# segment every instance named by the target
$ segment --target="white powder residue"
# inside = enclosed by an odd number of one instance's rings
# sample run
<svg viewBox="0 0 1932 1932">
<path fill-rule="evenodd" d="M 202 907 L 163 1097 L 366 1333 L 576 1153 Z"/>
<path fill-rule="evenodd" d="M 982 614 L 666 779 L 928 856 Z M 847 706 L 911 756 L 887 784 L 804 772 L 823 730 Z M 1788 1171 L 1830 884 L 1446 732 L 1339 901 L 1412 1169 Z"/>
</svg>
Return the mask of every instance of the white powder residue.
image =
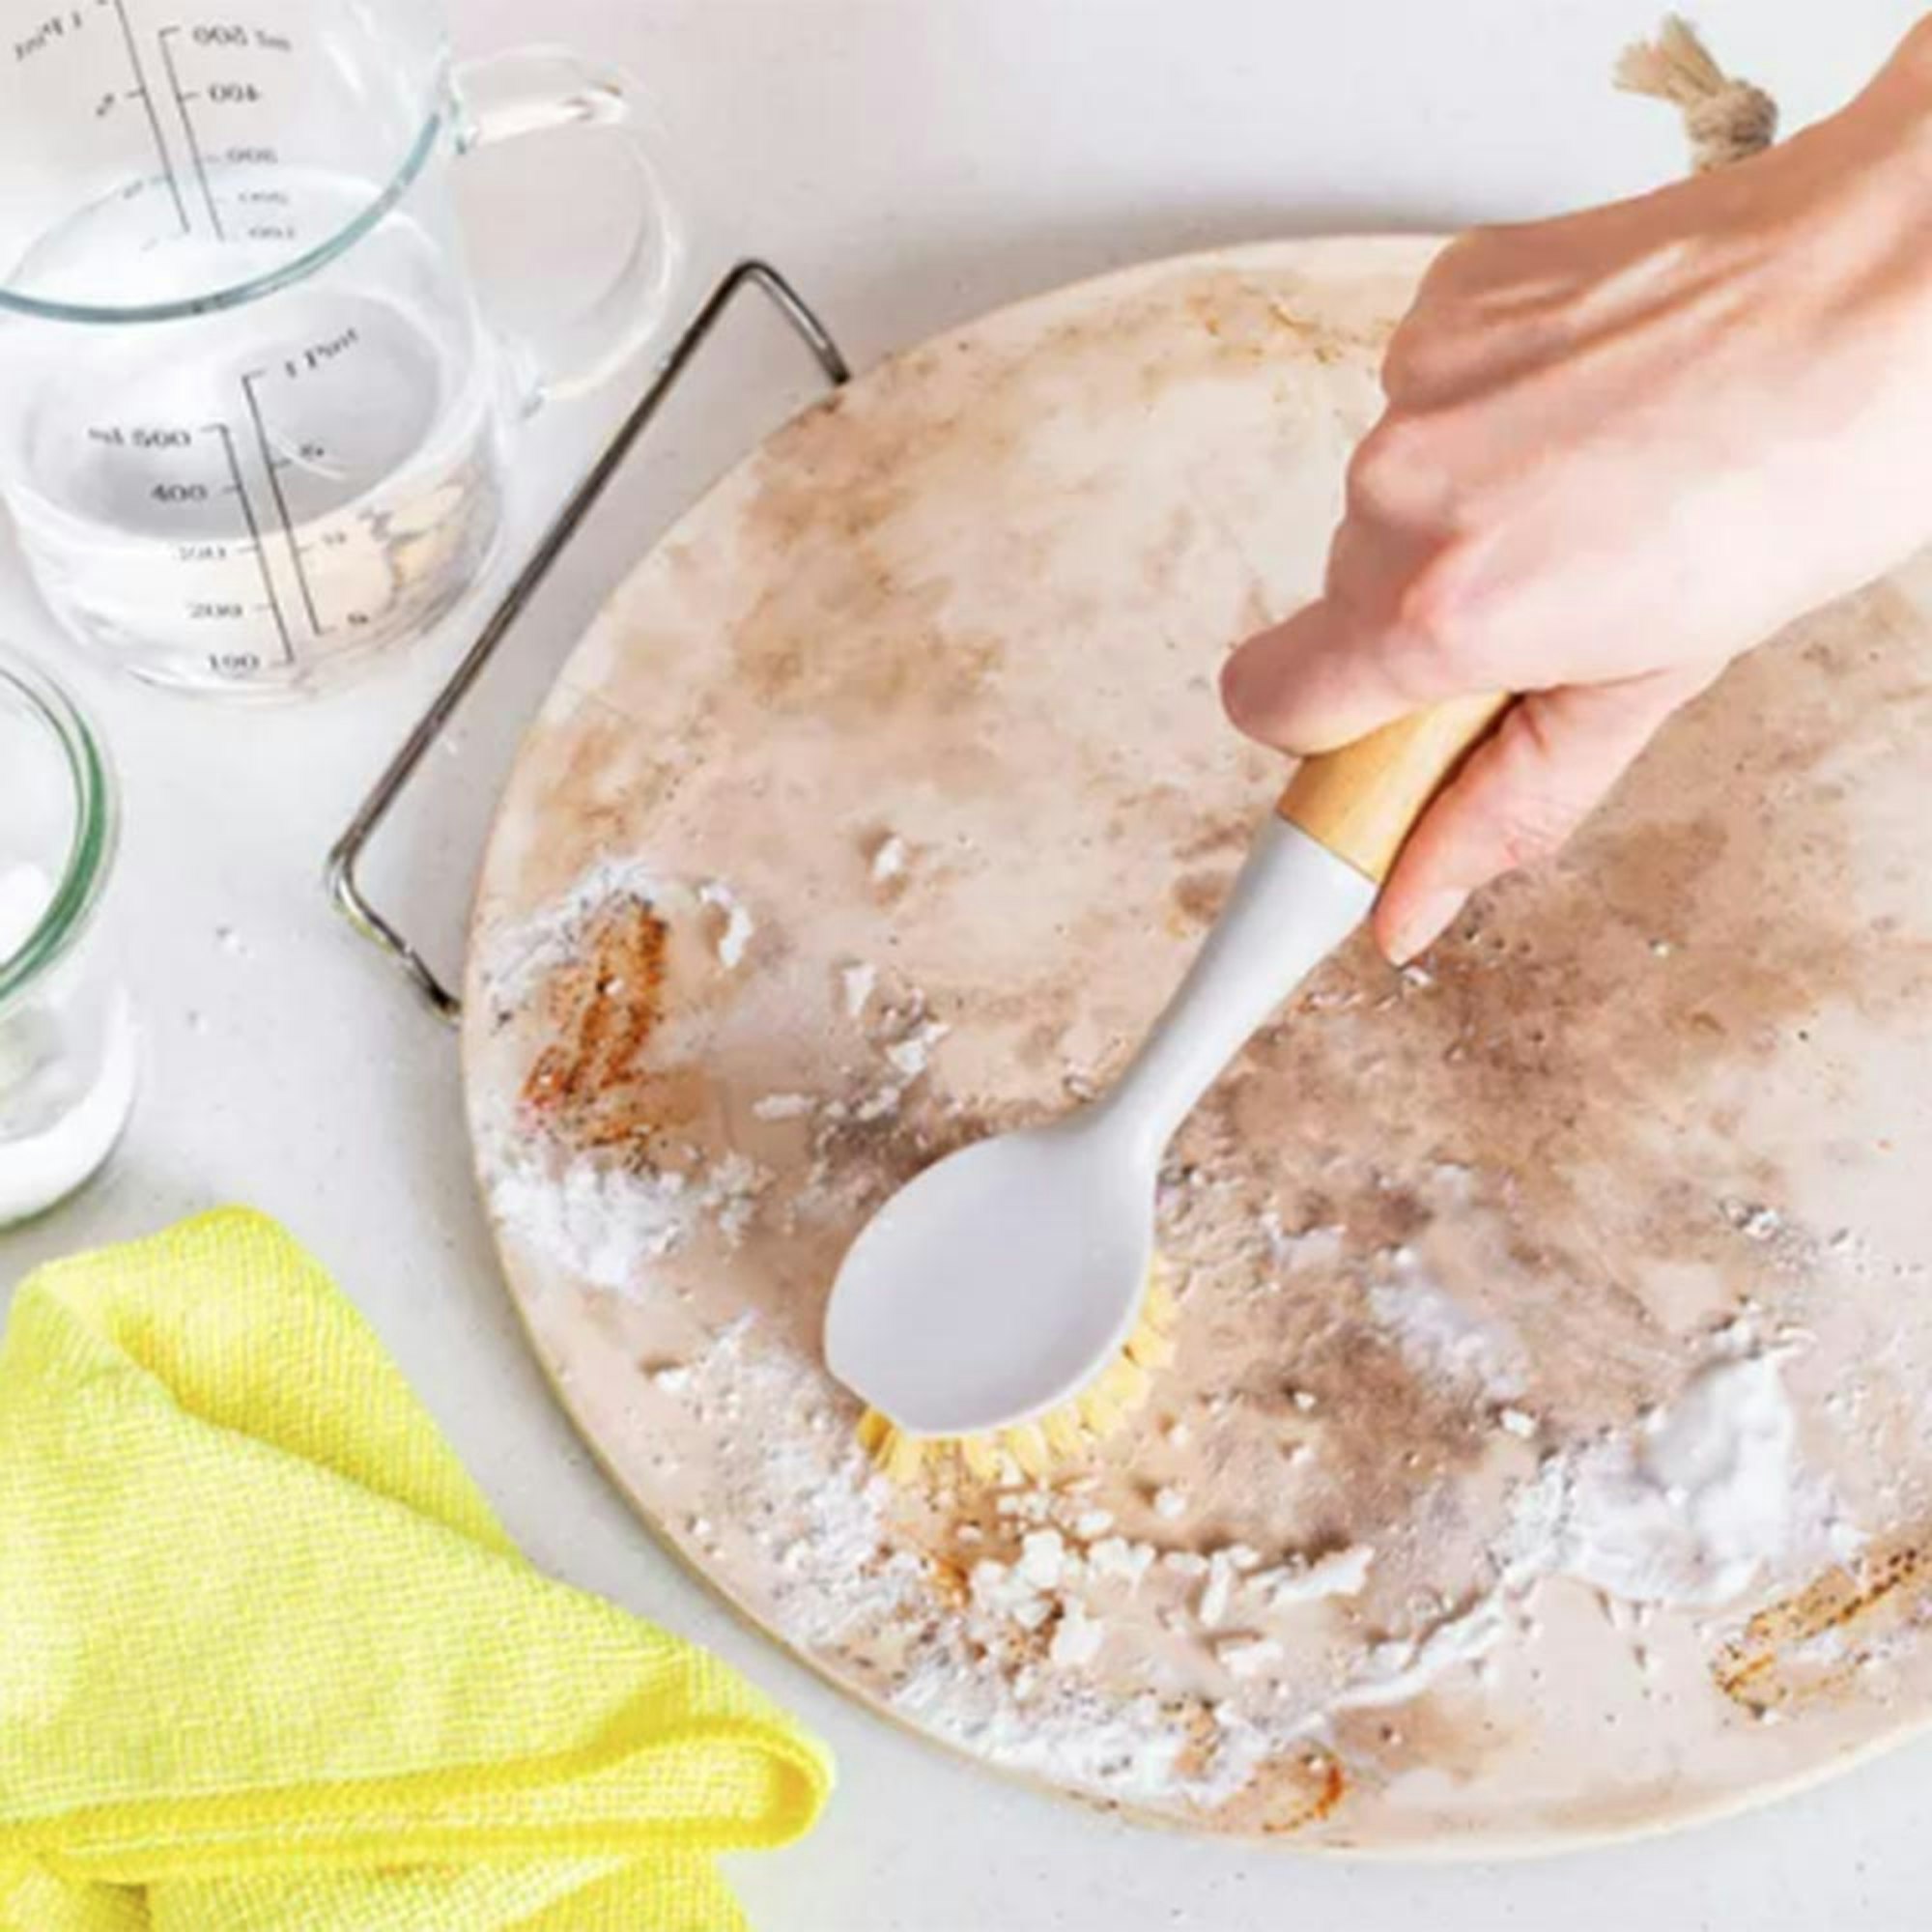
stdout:
<svg viewBox="0 0 1932 1932">
<path fill-rule="evenodd" d="M 910 1672 L 892 1701 L 899 1715 L 971 1753 L 1010 1769 L 1129 1802 L 1157 1803 L 1189 1789 L 1178 1764 L 1195 1742 L 1151 1693 L 1130 1700 L 1066 1688 L 1043 1704 L 1016 1698 L 999 1665 L 989 1662 L 975 1669 L 931 1657 Z"/>
<path fill-rule="evenodd" d="M 1332 1551 L 1311 1562 L 1258 1572 L 1248 1579 L 1250 1587 L 1261 1593 L 1271 1609 L 1325 1599 L 1356 1597 L 1364 1590 L 1375 1554 L 1373 1546 L 1357 1545 Z"/>
<path fill-rule="evenodd" d="M 723 1154 L 711 1167 L 703 1180 L 699 1194 L 700 1207 L 714 1213 L 718 1227 L 729 1246 L 736 1247 L 743 1239 L 755 1213 L 757 1197 L 769 1182 L 770 1175 L 748 1156 L 734 1150 Z"/>
<path fill-rule="evenodd" d="M 828 1402 L 820 1366 L 760 1332 L 749 1315 L 724 1329 L 694 1365 L 691 1410 L 717 1423 L 707 1435 L 707 1463 L 722 1487 L 719 1515 L 732 1535 L 749 1539 L 771 1560 L 781 1579 L 774 1597 L 779 1624 L 792 1640 L 805 1644 L 837 1643 L 850 1633 L 875 1630 L 898 1617 L 923 1612 L 929 1603 L 924 1562 L 910 1550 L 893 1549 L 892 1487 L 856 1444 L 850 1416 Z"/>
<path fill-rule="evenodd" d="M 1078 1600 L 1068 1600 L 1064 1605 L 1049 1645 L 1049 1661 L 1062 1668 L 1081 1668 L 1096 1660 L 1107 1634 L 1104 1624 L 1091 1617 Z"/>
<path fill-rule="evenodd" d="M 41 922 L 53 895 L 52 882 L 42 868 L 29 862 L 17 861 L 0 864 L 0 962 L 4 962 L 20 951 Z"/>
<path fill-rule="evenodd" d="M 1042 1590 L 1052 1590 L 1060 1584 L 1067 1556 L 1061 1535 L 1055 1530 L 1045 1529 L 1028 1533 L 1022 1538 L 1021 1555 L 1014 1567 L 1017 1574 L 1033 1586 Z"/>
<path fill-rule="evenodd" d="M 622 1293 L 635 1293 L 642 1266 L 674 1251 L 690 1236 L 694 1211 L 685 1177 L 679 1174 L 631 1173 L 574 1161 L 556 1176 L 535 1162 L 524 1160 L 497 1168 L 488 1187 L 492 1210 L 505 1232 L 592 1287 Z"/>
<path fill-rule="evenodd" d="M 697 895 L 700 903 L 721 915 L 722 919 L 715 940 L 718 957 L 726 970 L 733 970 L 742 962 L 749 943 L 755 930 L 755 923 L 728 885 L 715 879 L 701 886 Z"/>
<path fill-rule="evenodd" d="M 896 1071 L 908 1081 L 918 1078 L 927 1070 L 932 1048 L 952 1030 L 947 1024 L 925 1017 L 917 1022 L 899 1038 L 887 1046 L 886 1057 Z"/>
<path fill-rule="evenodd" d="M 1059 1785 L 1127 1804 L 1162 1806 L 1179 1801 L 1209 1810 L 1240 1792 L 1268 1754 L 1293 1742 L 1268 1736 L 1225 1705 L 1212 1707 L 1208 1736 L 1203 1738 L 1200 1707 L 1175 1707 L 1149 1691 L 1122 1698 L 1075 1680 L 1041 1685 L 1030 1670 L 1009 1675 L 994 1658 L 972 1659 L 926 1654 L 913 1666 L 892 1699 L 896 1713 L 974 1755 Z M 1079 1653 L 1096 1645 L 1082 1618 L 1069 1641 Z"/>
<path fill-rule="evenodd" d="M 874 884 L 886 884 L 905 873 L 908 856 L 905 841 L 897 833 L 887 835 L 874 848 L 870 862 L 870 874 Z"/>
<path fill-rule="evenodd" d="M 855 1019 L 861 1017 L 875 988 L 878 969 L 869 963 L 854 962 L 840 968 L 841 994 L 846 1016 Z"/>
<path fill-rule="evenodd" d="M 101 1165 L 119 1137 L 132 1106 L 139 1070 L 139 1043 L 131 1005 L 119 985 L 104 989 L 98 998 L 76 997 L 71 981 L 57 976 L 49 982 L 34 982 L 0 1014 L 0 1228 L 40 1212 L 74 1190 Z M 53 896 L 53 882 L 37 865 L 0 861 L 0 963 L 21 952 L 39 926 Z"/>
<path fill-rule="evenodd" d="M 1512 1573 L 1567 1575 L 1632 1602 L 1711 1606 L 1736 1600 L 1772 1568 L 1805 1553 L 1840 1559 L 1857 1548 L 1857 1538 L 1836 1515 L 1827 1487 L 1797 1467 L 1795 1421 L 1775 1352 L 1725 1354 L 1696 1373 L 1675 1404 L 1647 1417 L 1633 1439 L 1614 1435 L 1547 1460 L 1537 1481 L 1520 1497 L 1505 1563 Z"/>
<path fill-rule="evenodd" d="M 590 1286 L 627 1295 L 640 1292 L 649 1264 L 678 1251 L 705 1225 L 713 1226 L 732 1246 L 742 1239 L 754 1214 L 757 1197 L 770 1180 L 767 1172 L 735 1150 L 696 1175 L 669 1170 L 615 1168 L 579 1157 L 555 1168 L 528 1151 L 488 1161 L 490 1208 L 504 1232 Z"/>
<path fill-rule="evenodd" d="M 890 1116 L 897 1111 L 903 1096 L 903 1087 L 889 1082 L 882 1085 L 855 1105 L 851 1111 L 851 1119 L 858 1124 L 867 1124 Z"/>
<path fill-rule="evenodd" d="M 1433 1686 L 1449 1668 L 1482 1660 L 1500 1642 L 1508 1628 L 1507 1606 L 1499 1594 L 1492 1591 L 1418 1635 L 1376 1644 L 1369 1651 L 1364 1671 L 1327 1700 L 1327 1712 L 1385 1707 L 1409 1701 Z"/>
<path fill-rule="evenodd" d="M 1278 1209 L 1268 1208 L 1257 1218 L 1271 1264 L 1281 1274 L 1291 1276 L 1303 1269 L 1330 1265 L 1341 1258 L 1345 1244 L 1343 1229 L 1330 1225 L 1316 1225 L 1293 1234 L 1284 1229 Z"/>
<path fill-rule="evenodd" d="M 1093 1544 L 1087 1551 L 1088 1567 L 1094 1577 L 1114 1578 L 1123 1582 L 1130 1592 L 1136 1588 L 1154 1561 L 1156 1552 L 1150 1544 L 1129 1541 L 1120 1536 L 1110 1536 Z"/>
<path fill-rule="evenodd" d="M 1374 1316 L 1415 1373 L 1497 1402 L 1520 1393 L 1524 1378 L 1523 1351 L 1516 1337 L 1503 1325 L 1472 1314 L 1418 1271 L 1411 1252 L 1399 1248 L 1393 1258 L 1399 1278 L 1371 1287 L 1368 1297 Z"/>
<path fill-rule="evenodd" d="M 1203 1629 L 1217 1630 L 1227 1621 L 1239 1573 L 1224 1548 L 1209 1554 L 1208 1573 L 1197 1604 L 1197 1614 Z"/>
<path fill-rule="evenodd" d="M 762 1122 L 781 1122 L 805 1117 L 812 1113 L 816 1104 L 810 1095 L 799 1094 L 773 1094 L 763 1096 L 753 1103 L 752 1110 L 753 1117 Z"/>
<path fill-rule="evenodd" d="M 976 1608 L 994 1619 L 1010 1619 L 1025 1631 L 1039 1628 L 1051 1612 L 1051 1607 L 1036 1583 L 1016 1567 L 991 1558 L 975 1563 L 968 1578 L 971 1600 Z"/>
<path fill-rule="evenodd" d="M 1265 1637 L 1249 1637 L 1226 1640 L 1215 1646 L 1215 1656 L 1231 1676 L 1238 1680 L 1252 1679 L 1271 1669 L 1283 1661 L 1286 1652 L 1277 1640 Z"/>
<path fill-rule="evenodd" d="M 483 963 L 482 983 L 491 1000 L 506 1006 L 519 1002 L 533 990 L 538 980 L 581 955 L 581 937 L 587 923 L 601 910 L 617 899 L 634 899 L 655 908 L 668 897 L 665 885 L 640 860 L 603 858 L 587 868 L 565 894 L 538 915 L 496 935 Z"/>
</svg>

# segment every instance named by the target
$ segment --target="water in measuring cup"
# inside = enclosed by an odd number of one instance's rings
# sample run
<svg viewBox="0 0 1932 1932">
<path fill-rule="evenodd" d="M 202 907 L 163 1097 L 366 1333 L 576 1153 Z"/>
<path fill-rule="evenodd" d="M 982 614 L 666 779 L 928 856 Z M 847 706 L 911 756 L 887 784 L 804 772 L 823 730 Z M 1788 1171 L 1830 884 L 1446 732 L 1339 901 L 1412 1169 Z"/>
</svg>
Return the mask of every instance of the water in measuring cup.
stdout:
<svg viewBox="0 0 1932 1932">
<path fill-rule="evenodd" d="M 273 689 L 316 684 L 350 661 L 421 631 L 446 610 L 480 569 L 500 519 L 494 360 L 480 350 L 455 268 L 414 221 L 393 210 L 332 265 L 266 298 L 178 322 L 68 329 L 25 405 L 16 510 L 23 546 L 47 599 L 71 625 L 141 676 L 177 686 Z M 354 178 L 281 170 L 265 240 L 187 234 L 157 219 L 155 193 L 114 196 L 41 241 L 26 267 L 59 270 L 64 286 L 126 287 L 130 256 L 140 256 L 140 287 L 156 299 L 234 285 L 287 259 L 288 235 L 327 240 L 373 204 L 377 190 Z M 214 170 L 211 197 L 244 210 L 261 178 L 228 188 Z"/>
</svg>

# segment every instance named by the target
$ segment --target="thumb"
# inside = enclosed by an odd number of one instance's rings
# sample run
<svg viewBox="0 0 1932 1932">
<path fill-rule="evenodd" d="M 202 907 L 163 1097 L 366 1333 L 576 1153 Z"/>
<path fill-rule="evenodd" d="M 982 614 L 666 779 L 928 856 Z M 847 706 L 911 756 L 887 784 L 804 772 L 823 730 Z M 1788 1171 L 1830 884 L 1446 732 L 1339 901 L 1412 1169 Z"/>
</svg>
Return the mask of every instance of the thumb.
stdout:
<svg viewBox="0 0 1932 1932">
<path fill-rule="evenodd" d="M 1699 666 L 1602 685 L 1565 687 L 1521 697 L 1429 809 L 1406 843 L 1376 909 L 1373 924 L 1378 944 L 1397 964 L 1416 956 L 1446 928 L 1472 892 L 1505 872 L 1552 855 L 1602 799 L 1666 719 L 1712 681 L 1720 667 Z"/>
<path fill-rule="evenodd" d="M 1397 620 L 1375 616 L 1342 599 L 1330 595 L 1307 606 L 1285 622 L 1245 640 L 1225 662 L 1221 682 L 1223 703 L 1234 724 L 1247 735 L 1298 755 L 1332 750 L 1432 702 L 1496 686 L 1485 684 L 1427 639 Z"/>
</svg>

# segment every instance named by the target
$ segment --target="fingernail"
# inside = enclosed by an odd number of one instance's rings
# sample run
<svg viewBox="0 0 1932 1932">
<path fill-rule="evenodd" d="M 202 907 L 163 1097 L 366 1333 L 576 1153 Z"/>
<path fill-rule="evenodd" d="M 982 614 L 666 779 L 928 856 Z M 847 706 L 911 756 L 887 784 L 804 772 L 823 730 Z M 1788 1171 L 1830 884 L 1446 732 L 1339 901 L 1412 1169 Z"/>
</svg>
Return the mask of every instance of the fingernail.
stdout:
<svg viewBox="0 0 1932 1932">
<path fill-rule="evenodd" d="M 1437 939 L 1452 922 L 1466 901 L 1467 894 L 1461 889 L 1443 888 L 1424 895 L 1411 906 L 1395 927 L 1386 950 L 1392 964 L 1399 966 L 1407 964 Z"/>
</svg>

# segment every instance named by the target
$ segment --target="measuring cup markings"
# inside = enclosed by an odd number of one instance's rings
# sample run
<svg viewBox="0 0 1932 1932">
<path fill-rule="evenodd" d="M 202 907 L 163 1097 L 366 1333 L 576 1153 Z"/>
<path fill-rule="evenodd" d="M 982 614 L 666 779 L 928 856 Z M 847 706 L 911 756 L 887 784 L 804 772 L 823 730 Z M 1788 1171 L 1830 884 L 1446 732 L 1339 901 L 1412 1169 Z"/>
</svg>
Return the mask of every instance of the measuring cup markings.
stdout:
<svg viewBox="0 0 1932 1932">
<path fill-rule="evenodd" d="M 623 84 L 554 52 L 507 55 L 478 71 L 480 98 L 454 94 L 440 24 L 427 0 L 226 0 L 217 13 L 157 0 L 0 0 L 0 157 L 14 190 L 0 210 L 0 470 L 29 565 L 58 617 L 139 675 L 186 688 L 310 686 L 341 663 L 429 627 L 472 581 L 501 527 L 503 439 L 531 403 L 535 357 L 506 357 L 480 323 L 445 183 L 449 163 L 475 144 L 580 123 L 586 98 L 622 119 Z M 661 301 L 669 246 L 639 141 L 631 141 L 647 236 L 666 244 L 634 257 L 580 339 L 608 358 L 640 330 L 622 295 Z"/>
<path fill-rule="evenodd" d="M 138 627 L 212 677 L 229 680 L 384 635 L 391 620 L 447 607 L 461 584 L 440 582 L 481 559 L 497 523 L 500 494 L 480 458 L 494 448 L 494 360 L 481 350 L 469 309 L 438 298 L 444 282 L 436 240 L 393 209 L 354 259 L 309 278 L 264 305 L 102 342 L 92 383 L 53 386 L 33 412 L 24 475 L 36 494 L 15 503 L 31 541 L 73 567 L 54 570 L 57 609 L 91 611 L 93 634 L 117 643 Z M 369 203 L 369 185 L 289 170 L 280 192 L 290 205 L 327 220 Z M 113 205 L 94 209 L 63 238 L 43 240 L 42 260 L 118 249 L 123 218 Z M 172 248 L 232 255 L 242 243 L 172 239 Z"/>
<path fill-rule="evenodd" d="M 189 223 L 187 210 L 161 129 L 160 123 L 131 26 L 126 11 L 125 0 L 103 0 L 111 5 L 136 83 L 127 97 L 141 100 L 183 233 L 188 232 Z M 103 94 L 96 110 L 96 119 L 103 118 L 115 108 L 116 96 Z M 82 16 L 76 12 L 73 17 L 76 28 L 81 24 Z"/>
<path fill-rule="evenodd" d="M 16 68 L 74 46 L 97 20 L 109 28 L 123 52 L 130 86 L 95 93 L 89 109 L 96 122 L 108 120 L 127 102 L 139 102 L 159 173 L 150 181 L 128 182 L 123 192 L 143 191 L 156 183 L 165 185 L 180 233 L 188 233 L 193 225 L 191 203 L 151 74 L 150 59 L 157 57 L 167 95 L 209 227 L 218 240 L 229 233 L 210 171 L 214 161 L 272 166 L 278 157 L 272 145 L 234 143 L 212 153 L 192 103 L 203 102 L 212 110 L 263 106 L 270 98 L 259 75 L 225 71 L 193 85 L 184 74 L 177 45 L 185 38 L 191 47 L 220 56 L 293 58 L 297 43 L 289 33 L 229 21 L 169 21 L 147 33 L 147 55 L 125 0 L 92 0 L 93 11 L 73 7 L 47 15 L 12 42 L 13 60 Z M 289 233 L 258 221 L 250 226 L 257 239 L 290 239 Z M 251 196 L 249 206 L 272 205 Z"/>
</svg>

